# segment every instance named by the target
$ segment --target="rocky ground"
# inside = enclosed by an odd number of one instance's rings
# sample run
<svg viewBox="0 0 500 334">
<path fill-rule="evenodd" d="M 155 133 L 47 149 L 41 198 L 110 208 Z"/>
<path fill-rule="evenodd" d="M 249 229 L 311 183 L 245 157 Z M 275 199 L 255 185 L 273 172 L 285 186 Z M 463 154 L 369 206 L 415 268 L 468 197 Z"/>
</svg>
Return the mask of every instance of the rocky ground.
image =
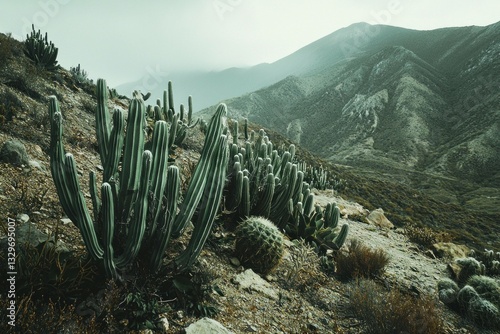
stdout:
<svg viewBox="0 0 500 334">
<path fill-rule="evenodd" d="M 319 268 L 316 255 L 305 247 L 288 242 L 285 255 L 279 266 L 269 275 L 262 277 L 241 266 L 233 254 L 233 234 L 226 224 L 218 222 L 200 258 L 198 269 L 208 280 L 210 289 L 206 303 L 217 309 L 210 317 L 232 333 L 368 333 L 369 329 L 363 319 L 357 318 L 349 305 L 349 290 L 356 283 L 342 282 L 335 277 L 324 274 Z M 56 234 L 68 249 L 76 254 L 84 254 L 84 245 L 76 228 L 65 220 L 50 176 L 48 154 L 49 129 L 45 117 L 47 102 L 45 96 L 57 93 L 65 120 L 66 149 L 75 155 L 82 184 L 87 184 L 89 170 L 100 170 L 100 162 L 95 149 L 92 108 L 94 104 L 92 96 L 65 80 L 36 80 L 28 83 L 31 91 L 36 91 L 42 98 L 19 93 L 19 88 L 4 83 L 0 84 L 0 93 L 17 95 L 19 105 L 14 119 L 0 127 L 0 146 L 11 140 L 19 140 L 26 149 L 27 157 L 17 165 L 7 161 L 0 162 L 0 210 L 1 226 L 6 227 L 8 219 L 26 220 L 41 231 L 50 235 Z M 350 224 L 349 240 L 358 239 L 370 247 L 385 250 L 391 259 L 385 271 L 376 281 L 388 289 L 397 289 L 416 296 L 428 295 L 436 299 L 436 283 L 440 278 L 449 276 L 447 265 L 451 259 L 436 258 L 407 239 L 404 230 L 367 224 L 363 218 L 370 213 L 360 205 L 328 192 L 316 191 L 316 202 L 323 206 L 328 202 L 336 202 L 342 210 L 341 224 Z M 198 129 L 193 129 L 183 146 L 172 153 L 184 176 L 188 175 L 196 161 L 203 138 Z M 444 321 L 445 333 L 486 333 L 436 301 L 440 313 Z M 166 313 L 169 333 L 180 333 L 202 317 L 194 317 L 181 308 L 173 307 Z M 114 99 L 109 106 L 126 109 L 126 100 Z M 70 323 L 54 332 L 63 333 L 78 332 Z M 89 295 L 77 301 L 77 305 L 87 304 L 94 297 Z M 84 195 L 90 203 L 88 188 L 84 186 Z M 0 236 L 5 235 L 5 227 L 1 228 Z M 182 239 L 174 246 L 183 247 Z M 176 306 L 175 300 L 164 301 Z M 61 77 L 68 76 L 67 72 L 60 72 Z M 3 299 L 6 291 L 0 291 L 0 295 Z M 190 333 L 201 333 L 192 329 Z"/>
</svg>

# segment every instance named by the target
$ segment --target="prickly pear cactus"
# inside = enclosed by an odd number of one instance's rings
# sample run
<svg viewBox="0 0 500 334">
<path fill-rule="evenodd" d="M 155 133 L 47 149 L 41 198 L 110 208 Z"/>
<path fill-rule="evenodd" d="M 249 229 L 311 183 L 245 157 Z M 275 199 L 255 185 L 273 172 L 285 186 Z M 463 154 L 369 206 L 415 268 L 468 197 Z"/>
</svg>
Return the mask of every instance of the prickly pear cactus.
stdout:
<svg viewBox="0 0 500 334">
<path fill-rule="evenodd" d="M 248 266 L 258 272 L 265 274 L 272 270 L 281 260 L 284 250 L 284 241 L 282 233 L 278 229 L 272 222 L 262 217 L 249 217 L 238 225 L 235 232 L 236 237 L 235 246 L 235 251 L 236 255 L 244 266 Z"/>
</svg>

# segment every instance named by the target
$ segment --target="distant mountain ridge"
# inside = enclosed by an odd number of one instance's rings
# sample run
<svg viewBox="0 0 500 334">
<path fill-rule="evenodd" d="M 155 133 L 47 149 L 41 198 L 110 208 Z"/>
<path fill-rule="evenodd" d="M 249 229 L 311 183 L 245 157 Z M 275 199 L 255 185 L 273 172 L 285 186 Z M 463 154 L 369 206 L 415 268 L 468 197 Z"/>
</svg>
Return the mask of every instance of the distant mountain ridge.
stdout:
<svg viewBox="0 0 500 334">
<path fill-rule="evenodd" d="M 296 67 L 295 74 L 262 89 L 225 101 L 233 118 L 247 118 L 251 121 L 286 134 L 306 148 L 334 162 L 383 173 L 395 170 L 424 173 L 426 179 L 430 176 L 453 178 L 457 182 L 472 182 L 477 187 L 494 189 L 493 201 L 499 203 L 500 175 L 500 46 L 500 22 L 486 27 L 470 27 L 446 28 L 428 31 L 419 31 L 387 26 L 370 26 L 366 24 L 355 24 L 325 37 L 270 65 L 274 68 L 289 69 Z M 453 199 L 464 204 L 469 198 Z"/>
</svg>

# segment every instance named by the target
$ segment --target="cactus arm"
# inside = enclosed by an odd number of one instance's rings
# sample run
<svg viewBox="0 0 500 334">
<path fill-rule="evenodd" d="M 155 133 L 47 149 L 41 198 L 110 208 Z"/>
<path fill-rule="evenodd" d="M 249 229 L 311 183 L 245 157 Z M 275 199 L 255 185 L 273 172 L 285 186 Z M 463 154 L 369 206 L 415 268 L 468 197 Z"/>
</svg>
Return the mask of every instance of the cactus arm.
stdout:
<svg viewBox="0 0 500 334">
<path fill-rule="evenodd" d="M 130 214 L 133 200 L 138 188 L 139 179 L 141 175 L 142 161 L 142 154 L 144 150 L 144 115 L 145 111 L 144 104 L 141 100 L 133 99 L 129 107 L 128 119 L 123 158 L 123 163 L 120 181 L 119 208 L 118 211 L 121 215 L 120 220 L 125 221 Z"/>
<path fill-rule="evenodd" d="M 138 192 L 134 205 L 133 215 L 128 228 L 128 233 L 126 241 L 124 253 L 117 262 L 121 266 L 126 266 L 132 262 L 138 254 L 141 247 L 144 236 L 146 225 L 146 217 L 148 209 L 148 202 L 151 168 L 153 157 L 150 151 L 145 150 L 142 155 L 142 163 L 140 183 L 139 185 Z"/>
<path fill-rule="evenodd" d="M 94 171 L 89 172 L 89 186 L 93 207 L 94 221 L 96 225 L 99 220 L 99 215 L 101 208 L 102 203 L 98 196 L 97 192 L 96 175 Z"/>
<path fill-rule="evenodd" d="M 198 164 L 196 166 L 185 197 L 180 210 L 182 214 L 178 214 L 175 219 L 172 232 L 174 237 L 178 237 L 182 233 L 195 212 L 198 203 L 204 193 L 199 189 L 204 189 L 209 171 L 210 161 L 214 152 L 217 148 L 216 144 L 219 137 L 221 136 L 223 128 L 223 118 L 227 112 L 227 108 L 225 104 L 220 104 L 211 120 L 207 130 L 205 141 Z"/>
<path fill-rule="evenodd" d="M 154 233 L 157 225 L 157 221 L 160 213 L 163 196 L 167 180 L 168 154 L 168 124 L 162 120 L 155 123 L 153 135 L 151 152 L 153 156 L 153 161 L 151 175 L 151 187 L 150 192 L 154 195 L 150 206 L 150 210 L 152 213 L 150 231 L 149 230 L 150 235 Z"/>
<path fill-rule="evenodd" d="M 175 109 L 173 95 L 173 85 L 171 81 L 169 81 L 168 84 L 168 105 L 167 110 L 172 110 L 172 111 L 175 115 Z"/>
<path fill-rule="evenodd" d="M 118 171 L 118 167 L 122 152 L 124 141 L 124 116 L 122 111 L 116 108 L 113 113 L 113 127 L 109 138 L 108 149 L 108 155 L 105 160 L 101 160 L 103 163 L 104 173 L 103 178 L 105 182 L 109 182 L 113 178 L 115 177 Z"/>
<path fill-rule="evenodd" d="M 227 141 L 227 137 L 222 135 L 217 145 L 218 147 L 216 153 L 212 159 L 213 167 L 211 168 L 210 179 L 203 191 L 204 199 L 200 206 L 200 212 L 192 236 L 186 249 L 179 255 L 175 261 L 176 264 L 181 271 L 185 270 L 193 265 L 200 253 L 211 231 L 215 217 L 218 211 L 224 187 L 227 165 L 229 157 Z"/>
<path fill-rule="evenodd" d="M 160 211 L 159 224 L 155 232 L 152 236 L 151 243 L 152 255 L 150 263 L 154 271 L 158 271 L 161 266 L 163 255 L 169 242 L 172 229 L 173 221 L 176 215 L 178 198 L 180 185 L 179 171 L 176 166 L 170 166 L 167 170 L 167 178 L 165 190 L 166 204 L 165 208 Z"/>
<path fill-rule="evenodd" d="M 101 161 L 103 163 L 103 167 L 105 166 L 108 159 L 109 147 L 109 139 L 111 131 L 111 127 L 109 113 L 107 105 L 108 97 L 108 91 L 105 79 L 98 79 L 96 87 L 97 104 L 96 117 L 96 134 L 99 150 Z"/>
<path fill-rule="evenodd" d="M 114 201 L 111 186 L 107 183 L 103 183 L 101 187 L 102 208 L 103 216 L 103 242 L 104 246 L 103 263 L 104 269 L 107 276 L 117 280 L 118 274 L 115 262 L 114 261 L 114 251 L 112 243 L 113 243 L 114 229 Z"/>
<path fill-rule="evenodd" d="M 91 219 L 90 214 L 86 205 L 85 200 L 81 191 L 77 175 L 76 165 L 73 156 L 67 152 L 65 160 L 67 183 L 69 190 L 73 197 L 72 202 L 73 209 L 76 214 L 75 218 L 78 222 L 78 226 L 82 235 L 85 244 L 89 253 L 93 259 L 97 260 L 101 259 L 103 255 L 103 251 L 98 242 L 93 223 Z"/>
</svg>

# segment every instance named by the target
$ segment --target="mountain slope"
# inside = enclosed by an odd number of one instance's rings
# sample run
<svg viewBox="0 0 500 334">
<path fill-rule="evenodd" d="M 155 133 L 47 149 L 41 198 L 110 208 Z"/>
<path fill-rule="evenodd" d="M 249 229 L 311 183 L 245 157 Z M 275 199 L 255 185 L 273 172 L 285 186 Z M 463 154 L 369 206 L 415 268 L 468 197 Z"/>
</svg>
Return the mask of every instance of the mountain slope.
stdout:
<svg viewBox="0 0 500 334">
<path fill-rule="evenodd" d="M 352 166 L 376 173 L 392 173 L 390 177 L 415 182 L 417 187 L 440 193 L 441 199 L 466 204 L 469 182 L 475 192 L 478 188 L 487 188 L 489 194 L 485 200 L 496 205 L 500 194 L 500 103 L 499 77 L 493 73 L 500 73 L 500 22 L 487 27 L 448 28 L 429 31 L 416 31 L 386 26 L 353 25 L 317 41 L 278 62 L 278 66 L 290 66 L 298 60 L 314 59 L 316 63 L 308 65 L 303 74 L 289 77 L 272 85 L 237 98 L 225 100 L 235 119 L 245 117 L 252 121 L 277 130 L 314 152 L 334 162 Z M 379 32 L 371 37 L 362 32 L 369 28 Z M 414 173 L 424 173 L 417 178 Z M 350 47 L 351 53 L 344 53 Z"/>
</svg>

